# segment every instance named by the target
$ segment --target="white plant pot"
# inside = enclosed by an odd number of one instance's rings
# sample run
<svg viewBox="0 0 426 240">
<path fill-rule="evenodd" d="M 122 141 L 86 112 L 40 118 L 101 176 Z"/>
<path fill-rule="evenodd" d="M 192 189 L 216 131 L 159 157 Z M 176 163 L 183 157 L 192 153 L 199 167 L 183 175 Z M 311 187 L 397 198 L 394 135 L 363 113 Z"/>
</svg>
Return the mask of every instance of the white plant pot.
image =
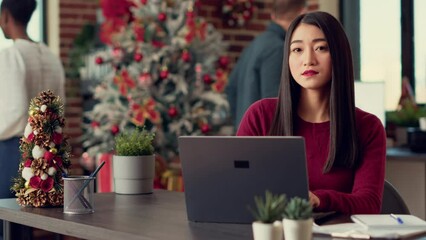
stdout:
<svg viewBox="0 0 426 240">
<path fill-rule="evenodd" d="M 155 155 L 139 156 L 119 156 L 113 155 L 113 165 L 114 187 L 115 192 L 119 194 L 148 194 L 153 192 L 153 183 L 155 172 Z"/>
<path fill-rule="evenodd" d="M 303 220 L 299 220 L 283 219 L 284 239 L 287 240 L 311 240 L 312 238 L 313 217 L 309 219 Z"/>
<path fill-rule="evenodd" d="M 283 238 L 283 233 L 282 224 L 279 220 L 271 224 L 264 223 L 257 221 L 252 223 L 252 225 L 254 240 L 282 240 Z"/>
</svg>

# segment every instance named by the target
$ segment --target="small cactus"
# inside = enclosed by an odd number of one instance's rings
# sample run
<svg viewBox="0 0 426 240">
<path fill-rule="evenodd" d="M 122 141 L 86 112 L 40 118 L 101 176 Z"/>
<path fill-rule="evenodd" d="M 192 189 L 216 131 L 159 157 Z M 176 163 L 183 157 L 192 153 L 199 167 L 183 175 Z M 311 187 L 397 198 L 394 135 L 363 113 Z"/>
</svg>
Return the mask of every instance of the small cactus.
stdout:
<svg viewBox="0 0 426 240">
<path fill-rule="evenodd" d="M 299 197 L 293 197 L 289 202 L 285 208 L 284 212 L 282 216 L 287 219 L 299 220 L 308 219 L 312 217 L 312 213 L 313 209 L 309 201 L 305 199 L 303 199 Z"/>
<path fill-rule="evenodd" d="M 265 223 L 272 223 L 278 220 L 282 220 L 282 215 L 286 206 L 287 200 L 285 194 L 277 195 L 272 194 L 268 189 L 265 193 L 265 200 L 260 196 L 255 196 L 254 198 L 256 206 L 256 210 L 253 210 L 250 206 L 249 209 L 253 215 L 256 220 Z"/>
</svg>

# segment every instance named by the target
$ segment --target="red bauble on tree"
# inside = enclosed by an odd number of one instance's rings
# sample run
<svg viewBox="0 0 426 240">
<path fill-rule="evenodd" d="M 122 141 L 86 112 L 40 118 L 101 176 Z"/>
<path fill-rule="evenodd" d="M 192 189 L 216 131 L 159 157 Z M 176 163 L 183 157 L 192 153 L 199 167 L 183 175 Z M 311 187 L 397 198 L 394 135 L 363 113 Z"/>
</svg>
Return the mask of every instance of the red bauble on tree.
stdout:
<svg viewBox="0 0 426 240">
<path fill-rule="evenodd" d="M 146 4 L 148 0 L 141 0 L 141 2 L 143 5 L 147 5 Z"/>
<path fill-rule="evenodd" d="M 220 66 L 223 68 L 227 68 L 229 64 L 229 58 L 226 56 L 221 56 L 218 61 Z"/>
<path fill-rule="evenodd" d="M 168 115 L 173 118 L 177 116 L 178 114 L 177 108 L 175 106 L 171 106 L 168 110 Z"/>
<path fill-rule="evenodd" d="M 100 123 L 96 121 L 93 121 L 91 124 L 92 128 L 96 128 L 100 126 Z"/>
<path fill-rule="evenodd" d="M 134 59 L 136 62 L 140 62 L 143 58 L 143 54 L 139 53 L 135 53 L 134 58 Z"/>
<path fill-rule="evenodd" d="M 162 12 L 158 14 L 158 19 L 159 21 L 164 22 L 167 18 L 167 17 L 166 13 Z"/>
<path fill-rule="evenodd" d="M 184 50 L 181 57 L 183 58 L 181 59 L 185 62 L 190 62 L 191 58 L 191 56 L 189 52 L 190 51 Z"/>
<path fill-rule="evenodd" d="M 102 64 L 104 63 L 102 62 L 104 62 L 102 57 L 96 57 L 95 59 L 95 63 L 99 65 Z"/>
<path fill-rule="evenodd" d="M 160 78 L 162 79 L 166 79 L 168 76 L 169 72 L 167 68 L 165 68 L 161 70 L 160 73 Z"/>
<path fill-rule="evenodd" d="M 212 77 L 208 74 L 204 74 L 203 76 L 203 80 L 205 84 L 209 85 L 213 83 L 213 81 Z"/>
<path fill-rule="evenodd" d="M 205 123 L 203 123 L 200 128 L 202 133 L 205 134 L 207 134 L 211 129 L 209 124 Z"/>
<path fill-rule="evenodd" d="M 117 135 L 115 134 L 119 133 L 120 130 L 118 125 L 113 125 L 111 128 L 111 132 L 113 135 Z"/>
</svg>

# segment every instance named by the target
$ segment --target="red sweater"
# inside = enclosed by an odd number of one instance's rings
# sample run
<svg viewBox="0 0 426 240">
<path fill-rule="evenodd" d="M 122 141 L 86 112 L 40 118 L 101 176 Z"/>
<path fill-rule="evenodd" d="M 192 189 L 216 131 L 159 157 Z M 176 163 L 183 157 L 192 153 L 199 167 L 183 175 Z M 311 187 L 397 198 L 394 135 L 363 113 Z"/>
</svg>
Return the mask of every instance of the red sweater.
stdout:
<svg viewBox="0 0 426 240">
<path fill-rule="evenodd" d="M 294 135 L 303 136 L 305 139 L 309 184 L 309 188 L 320 200 L 320 205 L 314 210 L 323 212 L 334 211 L 351 214 L 367 214 L 380 213 L 381 206 L 385 172 L 386 146 L 386 137 L 384 128 L 379 119 L 375 116 L 356 108 L 356 124 L 359 136 L 362 160 L 358 168 L 354 169 L 342 168 L 335 167 L 329 172 L 323 175 L 322 170 L 328 155 L 329 149 L 329 140 L 330 122 L 316 123 L 311 123 L 298 118 L 295 123 L 296 128 Z M 240 124 L 237 135 L 242 136 L 264 136 L 268 134 L 276 108 L 277 98 L 269 98 L 255 102 L 246 112 Z"/>
</svg>

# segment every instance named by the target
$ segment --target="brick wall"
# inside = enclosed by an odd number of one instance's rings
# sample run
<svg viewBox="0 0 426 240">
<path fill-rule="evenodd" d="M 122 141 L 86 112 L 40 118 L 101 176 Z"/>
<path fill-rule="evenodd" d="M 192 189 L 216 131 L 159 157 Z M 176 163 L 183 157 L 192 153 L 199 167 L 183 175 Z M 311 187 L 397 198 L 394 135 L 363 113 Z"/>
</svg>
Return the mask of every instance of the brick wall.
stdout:
<svg viewBox="0 0 426 240">
<path fill-rule="evenodd" d="M 68 54 L 72 46 L 73 40 L 80 32 L 82 27 L 87 23 L 96 23 L 96 10 L 98 7 L 98 0 L 60 0 L 60 28 L 59 32 L 60 36 L 60 57 L 65 67 L 67 67 L 69 61 Z M 66 127 L 64 132 L 70 137 L 69 141 L 72 147 L 72 154 L 73 174 L 81 174 L 81 168 L 79 167 L 78 160 L 82 153 L 82 148 L 78 138 L 82 135 L 81 121 L 82 121 L 82 100 L 80 88 L 80 79 L 67 79 L 66 84 L 66 104 L 65 109 Z"/>
<path fill-rule="evenodd" d="M 222 0 L 202 0 L 201 8 L 198 13 L 204 17 L 218 29 L 223 34 L 224 38 L 229 44 L 229 55 L 231 58 L 231 67 L 241 52 L 254 37 L 264 30 L 269 22 L 270 11 L 273 0 L 254 0 L 255 8 L 253 17 L 246 26 L 242 28 L 225 26 L 221 18 L 221 5 Z M 60 56 L 66 68 L 69 61 L 68 56 L 73 40 L 80 31 L 82 26 L 88 22 L 92 23 L 96 23 L 96 10 L 98 7 L 98 0 L 60 0 Z M 78 167 L 78 159 L 81 155 L 82 149 L 78 139 L 82 133 L 80 125 L 82 114 L 82 100 L 80 88 L 80 81 L 77 79 L 67 79 L 66 92 L 67 90 L 67 99 L 65 113 L 67 124 L 65 132 L 70 138 L 70 142 L 73 149 L 73 165 Z M 318 9 L 318 0 L 308 0 L 310 10 Z"/>
</svg>

